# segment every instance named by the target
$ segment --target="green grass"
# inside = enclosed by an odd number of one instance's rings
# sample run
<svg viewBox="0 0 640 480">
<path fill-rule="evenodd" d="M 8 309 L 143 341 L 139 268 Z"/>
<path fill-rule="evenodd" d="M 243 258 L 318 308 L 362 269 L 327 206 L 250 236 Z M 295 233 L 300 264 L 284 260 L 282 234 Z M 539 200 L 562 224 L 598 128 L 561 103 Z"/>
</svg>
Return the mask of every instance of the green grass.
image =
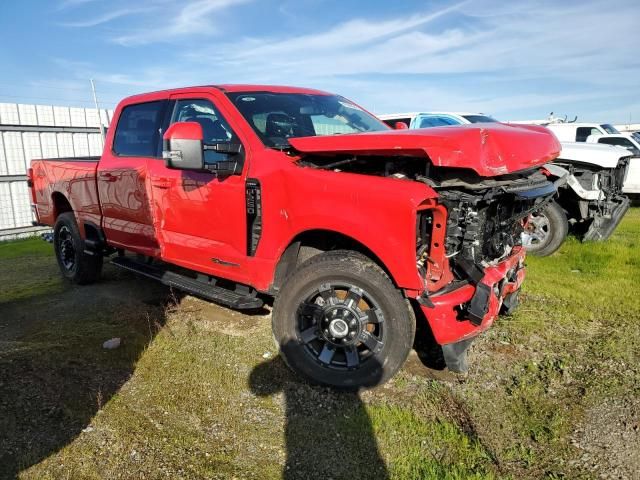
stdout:
<svg viewBox="0 0 640 480">
<path fill-rule="evenodd" d="M 311 471 L 332 478 L 462 479 L 471 478 L 592 478 L 596 473 L 578 461 L 581 454 L 572 444 L 572 435 L 592 420 L 587 412 L 607 401 L 640 396 L 640 261 L 640 209 L 632 209 L 609 242 L 584 244 L 570 238 L 552 258 L 527 258 L 528 270 L 521 307 L 513 317 L 504 318 L 474 343 L 470 356 L 472 368 L 467 377 L 434 375 L 415 361 L 385 386 L 358 396 L 339 394 L 300 382 L 275 356 L 268 315 L 248 317 L 189 298 L 174 303 L 166 289 L 107 268 L 103 282 L 90 287 L 71 287 L 60 281 L 49 245 L 37 239 L 0 245 L 0 446 L 4 430 L 10 432 L 9 457 L 0 449 L 0 478 L 5 465 L 13 465 L 21 478 L 245 478 L 266 479 L 295 478 Z M 115 336 L 123 338 L 121 349 L 104 351 L 100 343 Z"/>
<path fill-rule="evenodd" d="M 50 256 L 52 253 L 52 246 L 38 237 L 34 237 L 16 241 L 0 242 L 0 260 L 4 260 L 20 258 L 39 257 Z"/>
<path fill-rule="evenodd" d="M 30 298 L 35 296 L 55 293 L 63 290 L 67 287 L 60 280 L 60 276 L 53 255 L 52 245 L 39 238 L 32 238 L 11 242 L 0 242 L 0 305 L 4 302 Z"/>
</svg>

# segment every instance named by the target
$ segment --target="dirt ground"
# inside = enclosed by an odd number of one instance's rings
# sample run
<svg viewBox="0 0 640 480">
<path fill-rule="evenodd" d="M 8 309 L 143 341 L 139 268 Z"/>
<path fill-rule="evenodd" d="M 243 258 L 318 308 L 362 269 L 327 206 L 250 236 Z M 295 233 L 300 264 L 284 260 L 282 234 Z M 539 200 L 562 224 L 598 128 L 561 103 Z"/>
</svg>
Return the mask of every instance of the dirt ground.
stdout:
<svg viewBox="0 0 640 480">
<path fill-rule="evenodd" d="M 290 372 L 279 359 L 270 334 L 270 307 L 247 316 L 171 290 L 106 265 L 102 282 L 86 287 L 69 286 L 60 279 L 48 245 L 29 241 L 14 247 L 0 246 L 0 478 L 571 478 L 640 479 L 640 375 L 638 356 L 640 337 L 639 264 L 637 260 L 640 214 L 635 210 L 609 245 L 589 247 L 570 240 L 557 257 L 529 260 L 529 275 L 521 309 L 514 317 L 504 318 L 471 346 L 469 375 L 457 375 L 444 370 L 434 351 L 413 352 L 398 377 L 376 389 L 349 396 L 306 384 Z M 104 340 L 122 338 L 122 345 L 113 351 L 101 348 Z"/>
</svg>

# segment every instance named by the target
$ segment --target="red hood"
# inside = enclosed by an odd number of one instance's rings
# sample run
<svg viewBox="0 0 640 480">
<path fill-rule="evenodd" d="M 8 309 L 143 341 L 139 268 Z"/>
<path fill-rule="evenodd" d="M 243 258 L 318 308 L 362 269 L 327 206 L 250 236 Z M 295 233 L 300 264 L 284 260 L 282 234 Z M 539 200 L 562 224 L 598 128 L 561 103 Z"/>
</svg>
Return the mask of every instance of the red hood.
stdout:
<svg viewBox="0 0 640 480">
<path fill-rule="evenodd" d="M 555 136 L 546 127 L 534 126 L 497 124 L 467 125 L 411 130 L 393 130 L 356 134 L 292 138 L 287 140 L 298 151 L 304 154 L 398 155 L 428 157 L 433 164 L 437 166 L 472 169 L 481 176 L 495 176 L 529 168 L 549 162 L 559 155 L 561 147 Z"/>
</svg>

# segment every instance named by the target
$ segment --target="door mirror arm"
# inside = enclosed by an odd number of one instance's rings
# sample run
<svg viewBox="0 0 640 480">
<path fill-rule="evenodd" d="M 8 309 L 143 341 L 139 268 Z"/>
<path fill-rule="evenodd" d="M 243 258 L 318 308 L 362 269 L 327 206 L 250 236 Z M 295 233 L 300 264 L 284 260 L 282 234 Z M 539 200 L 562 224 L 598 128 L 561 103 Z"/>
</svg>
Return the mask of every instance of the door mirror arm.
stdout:
<svg viewBox="0 0 640 480">
<path fill-rule="evenodd" d="M 241 153 L 242 149 L 242 144 L 229 143 L 225 142 L 226 143 L 204 144 L 204 150 L 214 151 L 218 153 L 228 154 L 232 155 Z"/>
<path fill-rule="evenodd" d="M 211 164 L 206 164 L 205 167 L 206 171 L 212 173 L 221 178 L 227 177 L 233 175 L 241 173 L 242 167 L 242 163 L 237 160 L 227 160 L 223 161 L 219 161 Z"/>
</svg>

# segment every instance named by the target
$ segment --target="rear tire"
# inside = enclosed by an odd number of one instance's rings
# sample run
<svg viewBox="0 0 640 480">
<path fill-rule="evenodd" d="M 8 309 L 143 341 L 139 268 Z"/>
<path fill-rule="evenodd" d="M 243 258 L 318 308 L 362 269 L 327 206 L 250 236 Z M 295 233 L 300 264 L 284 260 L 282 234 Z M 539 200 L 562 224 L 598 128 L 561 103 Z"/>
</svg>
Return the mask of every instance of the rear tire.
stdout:
<svg viewBox="0 0 640 480">
<path fill-rule="evenodd" d="M 65 212 L 58 216 L 54 229 L 54 248 L 59 267 L 63 277 L 72 282 L 80 285 L 92 283 L 96 281 L 100 275 L 103 262 L 102 254 L 90 255 L 84 252 L 85 248 L 84 242 L 80 235 L 78 227 L 73 212 Z"/>
<path fill-rule="evenodd" d="M 527 247 L 527 251 L 532 254 L 538 256 L 549 256 L 559 249 L 568 234 L 568 223 L 566 215 L 561 206 L 555 202 L 550 202 L 542 211 L 532 214 L 529 224 L 530 231 L 528 233 L 531 237 L 531 243 Z"/>
<path fill-rule="evenodd" d="M 380 267 L 363 255 L 348 251 L 334 251 L 316 255 L 302 264 L 284 283 L 274 304 L 272 323 L 275 341 L 279 344 L 282 357 L 291 369 L 312 382 L 340 389 L 353 390 L 364 387 L 371 387 L 384 383 L 400 369 L 411 350 L 415 335 L 415 317 L 408 301 Z"/>
</svg>

